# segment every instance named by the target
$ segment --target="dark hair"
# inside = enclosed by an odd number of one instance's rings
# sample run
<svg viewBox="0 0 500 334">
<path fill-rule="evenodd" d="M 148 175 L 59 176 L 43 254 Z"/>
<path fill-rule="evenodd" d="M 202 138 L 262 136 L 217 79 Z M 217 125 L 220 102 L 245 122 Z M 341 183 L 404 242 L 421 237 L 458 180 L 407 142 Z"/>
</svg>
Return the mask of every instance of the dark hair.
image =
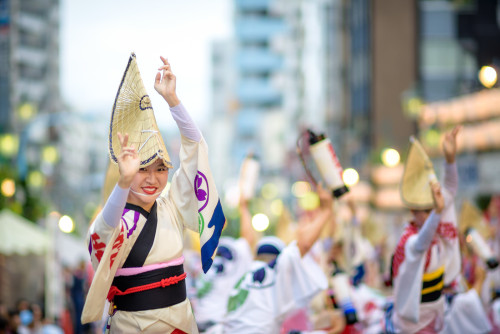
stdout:
<svg viewBox="0 0 500 334">
<path fill-rule="evenodd" d="M 0 315 L 0 331 L 3 331 L 7 329 L 8 327 L 8 319 L 7 319 L 4 317 Z"/>
</svg>

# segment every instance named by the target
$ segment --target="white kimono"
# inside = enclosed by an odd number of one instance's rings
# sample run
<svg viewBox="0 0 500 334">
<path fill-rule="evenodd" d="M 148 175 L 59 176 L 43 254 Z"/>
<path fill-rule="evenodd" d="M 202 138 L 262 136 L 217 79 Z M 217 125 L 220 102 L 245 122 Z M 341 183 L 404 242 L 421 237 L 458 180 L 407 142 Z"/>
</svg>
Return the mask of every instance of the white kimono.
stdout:
<svg viewBox="0 0 500 334">
<path fill-rule="evenodd" d="M 434 301 L 421 303 L 422 294 L 439 292 L 445 286 L 451 283 L 460 272 L 460 255 L 458 238 L 441 238 L 437 232 L 427 252 L 416 252 L 417 234 L 410 235 L 404 245 L 404 261 L 400 264 L 398 273 L 394 280 L 394 311 L 392 319 L 395 328 L 393 330 L 398 333 L 415 333 L 434 322 L 436 331 L 440 331 L 443 326 L 445 305 L 443 296 Z M 441 222 L 451 225 L 456 228 L 457 222 L 454 201 L 454 197 L 458 183 L 455 165 L 447 165 L 445 171 L 444 183 L 442 189 L 445 202 L 445 207 L 441 214 Z M 431 282 L 437 280 L 441 276 L 441 282 L 429 287 L 427 293 L 423 287 L 424 280 Z"/>
<path fill-rule="evenodd" d="M 279 333 L 281 323 L 290 312 L 307 305 L 317 293 L 327 288 L 327 280 L 322 270 L 308 253 L 302 257 L 295 241 L 283 249 L 273 266 L 259 261 L 254 261 L 250 269 L 239 281 L 235 287 L 228 302 L 228 311 L 222 323 L 224 333 L 253 334 L 270 334 Z"/>
<path fill-rule="evenodd" d="M 243 238 L 239 238 L 230 243 L 233 259 L 230 261 L 222 257 L 218 256 L 214 259 L 214 264 L 204 277 L 203 275 L 197 283 L 198 289 L 198 294 L 194 310 L 197 322 L 200 324 L 206 322 L 220 323 L 226 313 L 228 300 L 232 289 L 240 278 L 243 276 L 250 266 L 253 260 L 253 254 L 247 241 Z"/>
<path fill-rule="evenodd" d="M 483 334 L 488 333 L 493 330 L 483 305 L 479 296 L 475 289 L 470 289 L 469 291 L 457 294 L 453 299 L 451 304 L 446 312 L 445 317 L 444 327 L 440 334 L 459 334 L 463 333 L 472 334 Z"/>
<path fill-rule="evenodd" d="M 144 264 L 144 268 L 173 262 L 177 264 L 182 263 L 183 241 L 184 228 L 188 228 L 200 233 L 203 268 L 206 272 L 211 264 L 225 220 L 209 167 L 206 143 L 203 138 L 198 143 L 181 135 L 182 141 L 180 156 L 181 165 L 172 178 L 170 190 L 165 197 L 159 197 L 156 202 L 158 220 L 154 242 Z M 100 213 L 90 228 L 88 238 L 92 264 L 96 272 L 88 294 L 82 318 L 82 323 L 100 320 L 109 290 L 118 269 L 122 267 L 145 224 L 147 218 L 138 211 L 125 210 L 121 220 L 116 228 L 109 226 Z M 182 302 L 166 308 L 131 312 L 118 311 L 111 317 L 110 328 L 111 333 L 134 333 L 138 332 L 157 333 L 180 333 L 178 330 L 188 333 L 198 333 L 189 298 Z"/>
</svg>

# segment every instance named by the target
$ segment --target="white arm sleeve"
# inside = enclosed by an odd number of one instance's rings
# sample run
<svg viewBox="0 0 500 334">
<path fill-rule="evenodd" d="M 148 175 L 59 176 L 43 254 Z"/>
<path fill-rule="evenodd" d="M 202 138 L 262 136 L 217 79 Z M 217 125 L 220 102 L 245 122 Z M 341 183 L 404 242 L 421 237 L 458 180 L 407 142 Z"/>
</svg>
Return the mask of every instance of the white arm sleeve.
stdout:
<svg viewBox="0 0 500 334">
<path fill-rule="evenodd" d="M 436 213 L 433 210 L 420 230 L 417 236 L 417 240 L 414 245 L 413 250 L 421 253 L 427 251 L 431 243 L 438 226 L 441 219 L 441 215 Z"/>
<path fill-rule="evenodd" d="M 182 103 L 181 103 L 176 106 L 171 108 L 170 109 L 173 118 L 177 124 L 178 127 L 181 134 L 182 135 L 194 141 L 199 142 L 201 138 L 201 133 L 187 111 L 184 107 Z"/>
<path fill-rule="evenodd" d="M 458 189 L 458 173 L 457 166 L 456 162 L 451 164 L 445 163 L 444 170 L 444 181 L 443 185 L 450 193 L 453 197 L 455 195 Z"/>
<path fill-rule="evenodd" d="M 129 189 L 124 189 L 118 186 L 117 184 L 110 195 L 102 211 L 102 215 L 104 220 L 106 224 L 113 228 L 118 226 L 121 217 L 125 206 L 129 191 Z"/>
</svg>

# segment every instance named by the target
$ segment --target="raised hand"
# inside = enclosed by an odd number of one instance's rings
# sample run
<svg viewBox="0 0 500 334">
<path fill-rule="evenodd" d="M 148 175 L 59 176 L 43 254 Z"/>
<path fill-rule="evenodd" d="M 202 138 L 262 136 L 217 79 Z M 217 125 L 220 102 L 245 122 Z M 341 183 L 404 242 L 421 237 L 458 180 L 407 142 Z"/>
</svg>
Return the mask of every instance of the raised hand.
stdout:
<svg viewBox="0 0 500 334">
<path fill-rule="evenodd" d="M 324 188 L 323 187 L 321 181 L 317 186 L 316 191 L 320 201 L 320 209 L 325 210 L 333 210 L 333 197 L 330 191 Z"/>
<path fill-rule="evenodd" d="M 118 184 L 121 188 L 128 188 L 132 182 L 133 179 L 140 167 L 140 159 L 136 149 L 133 145 L 127 147 L 129 136 L 127 133 L 123 135 L 119 132 L 117 133 L 120 142 L 121 148 L 121 153 L 117 157 L 120 176 Z"/>
<path fill-rule="evenodd" d="M 459 125 L 454 127 L 451 131 L 447 132 L 444 136 L 444 141 L 443 139 L 442 147 L 445 158 L 448 163 L 452 163 L 455 161 L 456 151 L 457 150 L 456 139 L 457 135 L 461 128 L 461 126 Z"/>
<path fill-rule="evenodd" d="M 166 100 L 170 107 L 174 107 L 180 103 L 180 101 L 177 97 L 176 92 L 176 78 L 172 71 L 168 60 L 161 56 L 159 57 L 164 64 L 158 68 L 158 71 L 162 71 L 156 74 L 154 87 L 157 92 Z"/>
<path fill-rule="evenodd" d="M 441 191 L 441 187 L 439 183 L 440 182 L 435 181 L 430 183 L 433 198 L 435 207 L 435 212 L 439 214 L 440 213 L 442 212 L 445 206 L 445 201 Z"/>
<path fill-rule="evenodd" d="M 318 239 L 324 226 L 329 223 L 334 223 L 333 204 L 333 200 L 332 193 L 326 189 L 324 189 L 321 183 L 317 183 L 316 192 L 319 198 L 320 202 L 319 210 L 315 211 L 310 220 L 306 223 L 299 225 L 297 233 L 297 246 L 302 256 L 308 252 L 312 246 Z"/>
</svg>

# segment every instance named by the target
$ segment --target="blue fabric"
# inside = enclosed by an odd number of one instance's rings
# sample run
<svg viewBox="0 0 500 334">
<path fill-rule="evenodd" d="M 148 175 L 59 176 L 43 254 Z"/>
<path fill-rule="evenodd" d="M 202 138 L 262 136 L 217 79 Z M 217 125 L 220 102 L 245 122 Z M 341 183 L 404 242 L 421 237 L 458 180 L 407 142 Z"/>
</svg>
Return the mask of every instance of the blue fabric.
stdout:
<svg viewBox="0 0 500 334">
<path fill-rule="evenodd" d="M 394 305 L 392 302 L 388 307 L 386 311 L 385 318 L 385 334 L 396 334 L 396 333 L 393 322 L 392 321 L 392 316 L 394 309 Z"/>
<path fill-rule="evenodd" d="M 355 274 L 352 278 L 352 283 L 354 286 L 358 286 L 362 281 L 365 275 L 365 271 L 364 264 L 361 264 L 355 268 Z"/>
<path fill-rule="evenodd" d="M 277 255 L 281 252 L 280 251 L 276 246 L 268 244 L 263 244 L 265 245 L 261 245 L 257 250 L 257 255 L 264 254 L 270 254 Z"/>
<path fill-rule="evenodd" d="M 232 260 L 233 259 L 233 255 L 229 248 L 228 248 L 224 246 L 219 246 L 217 250 L 217 256 L 220 256 L 228 260 Z"/>
<path fill-rule="evenodd" d="M 209 239 L 202 245 L 201 250 L 202 267 L 205 274 L 209 270 L 213 262 L 212 257 L 216 250 L 221 234 L 223 228 L 225 223 L 225 217 L 219 200 L 207 227 L 209 228 L 214 227 L 213 233 Z"/>
<path fill-rule="evenodd" d="M 265 267 L 264 267 L 257 270 L 253 273 L 253 282 L 257 282 L 257 281 L 261 283 L 263 282 L 266 274 Z"/>
</svg>

